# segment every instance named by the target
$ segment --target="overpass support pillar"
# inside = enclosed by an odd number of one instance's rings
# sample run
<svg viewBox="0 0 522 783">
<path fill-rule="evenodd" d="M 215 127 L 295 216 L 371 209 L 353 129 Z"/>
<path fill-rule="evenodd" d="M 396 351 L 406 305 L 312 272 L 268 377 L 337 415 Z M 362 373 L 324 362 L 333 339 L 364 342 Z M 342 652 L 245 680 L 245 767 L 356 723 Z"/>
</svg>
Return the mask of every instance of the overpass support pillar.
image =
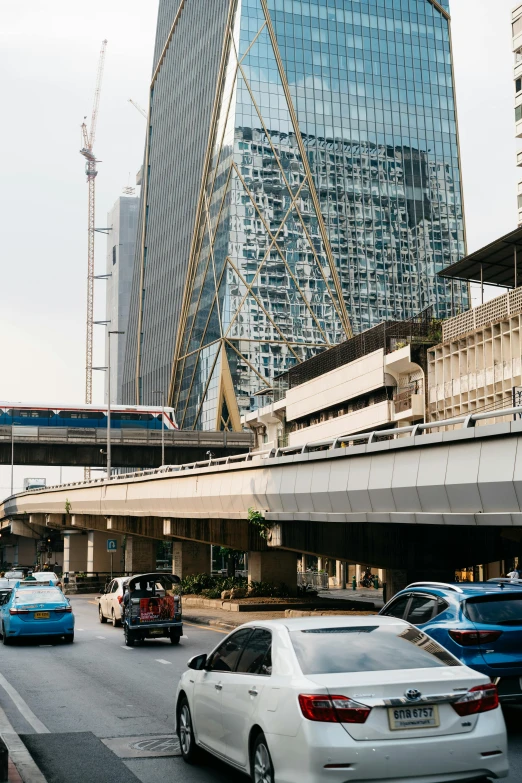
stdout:
<svg viewBox="0 0 522 783">
<path fill-rule="evenodd" d="M 388 601 L 398 592 L 414 582 L 448 582 L 453 583 L 455 580 L 455 570 L 450 567 L 437 569 L 430 568 L 424 569 L 420 568 L 398 569 L 386 569 L 386 598 Z"/>
<path fill-rule="evenodd" d="M 148 573 L 156 571 L 156 548 L 157 542 L 152 539 L 144 538 L 133 536 L 127 536 L 125 551 L 125 571 L 133 574 Z"/>
<path fill-rule="evenodd" d="M 116 540 L 118 548 L 112 557 L 112 569 L 116 572 L 120 571 L 122 566 L 121 559 L 122 552 L 121 545 L 121 536 L 117 534 L 107 533 L 95 530 L 90 530 L 87 535 L 87 574 L 102 572 L 111 573 L 111 553 L 107 551 L 107 541 L 110 539 Z"/>
<path fill-rule="evenodd" d="M 248 552 L 248 582 L 269 582 L 278 585 L 283 583 L 290 589 L 290 595 L 297 595 L 297 553 L 281 550 L 276 551 L 262 552 Z"/>
<path fill-rule="evenodd" d="M 211 548 L 208 544 L 204 544 L 193 541 L 173 541 L 173 573 L 182 578 L 186 576 L 211 572 Z"/>
<path fill-rule="evenodd" d="M 87 572 L 87 546 L 88 540 L 86 534 L 78 533 L 64 533 L 64 563 L 63 568 L 64 572 Z"/>
</svg>

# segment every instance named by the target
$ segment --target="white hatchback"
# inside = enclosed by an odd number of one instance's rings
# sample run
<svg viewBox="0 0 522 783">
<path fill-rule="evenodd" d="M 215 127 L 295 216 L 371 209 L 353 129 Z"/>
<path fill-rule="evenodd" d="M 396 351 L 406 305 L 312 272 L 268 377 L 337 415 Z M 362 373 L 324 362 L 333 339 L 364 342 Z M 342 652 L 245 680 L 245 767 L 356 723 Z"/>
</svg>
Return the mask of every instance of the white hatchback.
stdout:
<svg viewBox="0 0 522 783">
<path fill-rule="evenodd" d="M 193 657 L 177 688 L 177 730 L 184 760 L 194 762 L 201 747 L 251 776 L 254 783 L 344 783 L 355 781 L 393 781 L 397 783 L 440 783 L 505 777 L 508 773 L 506 730 L 495 686 L 483 675 L 467 667 L 428 636 L 404 621 L 382 616 L 333 616 L 248 623 L 229 635 L 210 654 Z"/>
</svg>

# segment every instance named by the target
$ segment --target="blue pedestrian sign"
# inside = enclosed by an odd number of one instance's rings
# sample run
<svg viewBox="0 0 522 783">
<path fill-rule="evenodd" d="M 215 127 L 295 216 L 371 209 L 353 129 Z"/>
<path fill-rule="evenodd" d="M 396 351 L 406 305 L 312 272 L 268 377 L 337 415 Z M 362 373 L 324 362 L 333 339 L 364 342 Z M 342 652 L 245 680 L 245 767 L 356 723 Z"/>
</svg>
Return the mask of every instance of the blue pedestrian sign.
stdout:
<svg viewBox="0 0 522 783">
<path fill-rule="evenodd" d="M 113 539 L 109 539 L 108 541 L 107 539 L 107 552 L 113 552 L 117 551 L 117 540 Z"/>
</svg>

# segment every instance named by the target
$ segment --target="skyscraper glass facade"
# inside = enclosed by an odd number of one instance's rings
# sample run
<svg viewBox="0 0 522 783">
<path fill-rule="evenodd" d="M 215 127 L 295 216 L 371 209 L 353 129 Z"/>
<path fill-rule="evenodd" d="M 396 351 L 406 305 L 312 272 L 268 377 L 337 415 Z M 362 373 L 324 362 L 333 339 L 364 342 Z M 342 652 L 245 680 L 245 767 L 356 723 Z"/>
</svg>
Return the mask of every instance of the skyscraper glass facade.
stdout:
<svg viewBox="0 0 522 783">
<path fill-rule="evenodd" d="M 409 318 L 431 305 L 440 318 L 467 307 L 467 288 L 438 279 L 436 272 L 464 255 L 464 231 L 448 12 L 447 4 L 415 0 L 232 0 L 225 29 L 208 155 L 204 169 L 180 317 L 170 393 L 181 427 L 211 429 L 240 428 L 240 413 L 256 406 L 256 393 L 270 387 L 275 375 L 325 348 L 386 319 Z M 192 6 L 199 4 L 204 15 L 204 0 L 192 0 Z"/>
</svg>

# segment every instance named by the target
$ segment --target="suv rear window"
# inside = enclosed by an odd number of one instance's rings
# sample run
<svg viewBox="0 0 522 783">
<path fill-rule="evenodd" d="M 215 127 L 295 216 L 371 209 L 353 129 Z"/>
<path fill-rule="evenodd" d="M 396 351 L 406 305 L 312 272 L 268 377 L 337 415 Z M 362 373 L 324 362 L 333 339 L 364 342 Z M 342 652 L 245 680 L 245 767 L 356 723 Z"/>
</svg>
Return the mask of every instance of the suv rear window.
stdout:
<svg viewBox="0 0 522 783">
<path fill-rule="evenodd" d="M 498 595 L 487 595 L 469 599 L 465 602 L 464 611 L 467 617 L 473 622 L 483 624 L 510 625 L 522 625 L 522 592 L 510 594 L 505 592 Z"/>
<path fill-rule="evenodd" d="M 360 626 L 311 629 L 289 632 L 303 674 L 320 674 L 431 668 L 461 665 L 459 661 L 432 639 L 414 627 L 395 626 Z"/>
</svg>

